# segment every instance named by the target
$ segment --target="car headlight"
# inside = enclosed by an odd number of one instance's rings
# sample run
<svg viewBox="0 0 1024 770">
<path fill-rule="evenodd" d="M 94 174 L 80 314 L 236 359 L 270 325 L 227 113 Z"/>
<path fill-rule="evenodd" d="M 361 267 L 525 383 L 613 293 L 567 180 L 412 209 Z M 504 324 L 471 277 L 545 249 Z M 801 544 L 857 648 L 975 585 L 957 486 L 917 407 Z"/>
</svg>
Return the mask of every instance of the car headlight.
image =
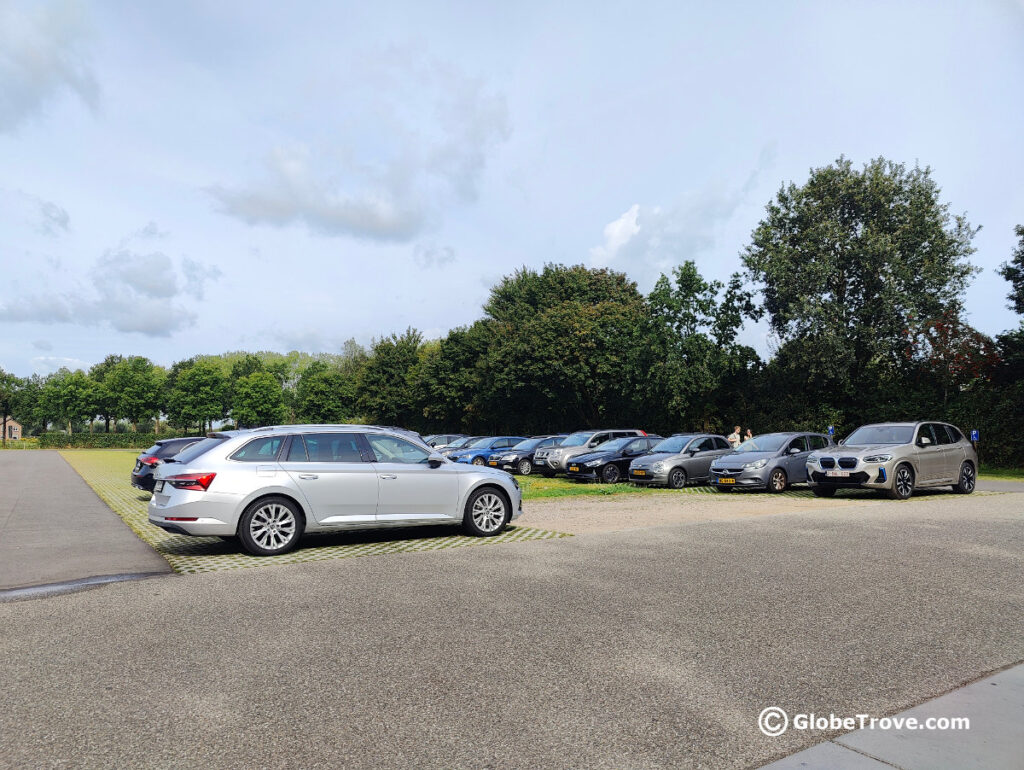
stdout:
<svg viewBox="0 0 1024 770">
<path fill-rule="evenodd" d="M 865 463 L 882 463 L 890 461 L 892 458 L 892 454 L 877 454 L 879 455 L 874 455 L 863 458 Z"/>
<path fill-rule="evenodd" d="M 652 465 L 652 470 L 659 473 L 665 470 L 666 466 L 664 462 L 657 462 Z"/>
<path fill-rule="evenodd" d="M 584 463 L 585 467 L 596 467 L 602 464 L 603 461 L 599 460 L 594 460 Z"/>
<path fill-rule="evenodd" d="M 766 466 L 768 461 L 767 459 L 763 459 L 750 463 L 744 464 L 744 469 L 753 470 L 762 468 Z"/>
</svg>

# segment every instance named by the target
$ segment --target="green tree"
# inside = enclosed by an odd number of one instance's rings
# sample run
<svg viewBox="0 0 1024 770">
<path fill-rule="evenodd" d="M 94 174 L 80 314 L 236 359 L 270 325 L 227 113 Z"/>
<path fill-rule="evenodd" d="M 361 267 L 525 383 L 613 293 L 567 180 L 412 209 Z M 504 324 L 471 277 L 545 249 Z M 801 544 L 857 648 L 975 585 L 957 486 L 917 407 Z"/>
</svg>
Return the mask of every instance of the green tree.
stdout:
<svg viewBox="0 0 1024 770">
<path fill-rule="evenodd" d="M 113 396 L 116 417 L 126 419 L 131 423 L 133 430 L 137 430 L 139 422 L 158 418 L 161 411 L 164 372 L 146 357 L 131 356 L 118 362 L 107 370 L 102 389 L 105 398 L 109 395 Z"/>
<path fill-rule="evenodd" d="M 1024 226 L 1018 224 L 1015 228 L 1015 233 L 1019 240 L 1010 261 L 1001 265 L 998 273 L 1012 285 L 1008 297 L 1010 301 L 1009 307 L 1020 315 L 1024 315 Z"/>
<path fill-rule="evenodd" d="M 415 382 L 415 392 L 419 397 L 425 430 L 458 430 L 476 433 L 511 428 L 502 408 L 493 397 L 492 380 L 486 368 L 488 352 L 492 338 L 491 333 L 492 324 L 485 321 L 478 321 L 472 325 L 451 330 L 446 337 L 423 346 Z"/>
<path fill-rule="evenodd" d="M 186 427 L 198 424 L 201 432 L 205 432 L 208 424 L 225 416 L 228 405 L 228 382 L 218 366 L 208 361 L 200 360 L 193 360 L 188 362 L 179 362 L 172 366 L 172 376 L 168 379 L 172 382 L 167 398 L 167 412 L 170 423 L 175 426 Z"/>
<path fill-rule="evenodd" d="M 813 170 L 806 184 L 782 186 L 742 255 L 749 276 L 762 293 L 770 327 L 786 349 L 785 363 L 794 368 L 792 383 L 804 382 L 803 395 L 809 399 L 812 391 L 857 419 L 887 408 L 887 400 L 904 386 L 906 334 L 937 319 L 960 316 L 965 287 L 975 270 L 968 261 L 976 231 L 962 215 L 952 215 L 928 169 L 911 169 L 878 157 L 857 171 L 845 157 L 831 165 Z"/>
<path fill-rule="evenodd" d="M 278 424 L 284 420 L 285 410 L 281 385 L 273 375 L 266 371 L 257 371 L 241 377 L 235 383 L 232 403 L 231 416 L 238 427 L 255 427 Z"/>
<path fill-rule="evenodd" d="M 98 415 L 104 420 L 105 432 L 109 433 L 111 419 L 117 419 L 118 411 L 118 399 L 116 390 L 108 386 L 107 377 L 114 367 L 124 361 L 124 357 L 118 354 L 112 354 L 105 357 L 103 361 L 91 367 L 88 374 L 95 384 L 95 407 Z"/>
<path fill-rule="evenodd" d="M 412 428 L 420 427 L 422 416 L 417 408 L 418 400 L 413 383 L 423 337 L 417 330 L 410 328 L 401 335 L 394 334 L 375 341 L 369 358 L 361 369 L 357 389 L 359 410 L 374 422 Z"/>
<path fill-rule="evenodd" d="M 13 415 L 17 398 L 23 382 L 14 375 L 0 368 L 0 445 L 6 447 L 8 418 Z"/>
<path fill-rule="evenodd" d="M 73 430 L 73 423 L 88 419 L 95 414 L 95 385 L 85 372 L 78 370 L 72 372 L 66 368 L 62 368 L 47 378 L 40 394 L 42 412 L 45 416 L 45 421 L 66 425 L 69 435 Z"/>
<path fill-rule="evenodd" d="M 296 388 L 296 410 L 299 421 L 310 423 L 342 423 L 352 420 L 356 413 L 356 383 L 354 378 L 337 366 L 333 366 L 321 361 L 314 361 L 305 368 L 299 378 Z"/>
</svg>

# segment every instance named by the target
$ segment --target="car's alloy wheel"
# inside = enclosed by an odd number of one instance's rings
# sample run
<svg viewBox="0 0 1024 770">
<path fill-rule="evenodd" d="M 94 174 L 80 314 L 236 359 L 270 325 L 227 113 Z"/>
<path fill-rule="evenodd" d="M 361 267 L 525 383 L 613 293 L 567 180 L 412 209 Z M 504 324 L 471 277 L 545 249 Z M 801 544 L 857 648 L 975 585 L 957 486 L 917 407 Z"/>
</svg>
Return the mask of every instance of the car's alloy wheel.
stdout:
<svg viewBox="0 0 1024 770">
<path fill-rule="evenodd" d="M 769 478 L 768 487 L 770 491 L 778 493 L 784 491 L 789 483 L 785 471 L 780 468 L 775 468 L 772 472 Z"/>
<path fill-rule="evenodd" d="M 510 518 L 510 505 L 502 494 L 493 489 L 484 488 L 472 494 L 467 503 L 464 521 L 464 526 L 469 533 L 480 536 L 492 536 L 501 532 Z"/>
<path fill-rule="evenodd" d="M 963 494 L 971 494 L 974 490 L 976 486 L 976 473 L 972 464 L 968 462 L 964 462 L 961 466 L 959 480 L 958 484 L 953 487 L 954 491 Z"/>
<path fill-rule="evenodd" d="M 669 486 L 674 489 L 681 489 L 685 487 L 687 482 L 687 477 L 685 471 L 680 468 L 675 468 L 670 471 L 668 479 Z"/>
<path fill-rule="evenodd" d="M 608 464 L 602 469 L 601 478 L 604 483 L 614 484 L 620 480 L 620 470 L 615 464 Z"/>
<path fill-rule="evenodd" d="M 901 500 L 906 500 L 912 495 L 914 488 L 914 474 L 912 469 L 906 464 L 902 464 L 895 469 L 893 488 L 889 491 L 889 495 L 892 499 Z"/>
<path fill-rule="evenodd" d="M 485 461 L 483 457 L 478 456 L 478 457 L 473 458 L 472 463 L 474 465 L 481 466 L 485 464 Z"/>
<path fill-rule="evenodd" d="M 518 464 L 517 469 L 520 474 L 526 476 L 531 474 L 533 470 L 533 466 L 532 462 L 528 459 L 522 459 Z"/>
<path fill-rule="evenodd" d="M 282 497 L 272 497 L 256 501 L 247 509 L 241 518 L 238 533 L 241 541 L 246 550 L 255 555 L 273 555 L 285 553 L 293 548 L 297 543 L 302 531 L 301 516 L 292 502 Z"/>
</svg>

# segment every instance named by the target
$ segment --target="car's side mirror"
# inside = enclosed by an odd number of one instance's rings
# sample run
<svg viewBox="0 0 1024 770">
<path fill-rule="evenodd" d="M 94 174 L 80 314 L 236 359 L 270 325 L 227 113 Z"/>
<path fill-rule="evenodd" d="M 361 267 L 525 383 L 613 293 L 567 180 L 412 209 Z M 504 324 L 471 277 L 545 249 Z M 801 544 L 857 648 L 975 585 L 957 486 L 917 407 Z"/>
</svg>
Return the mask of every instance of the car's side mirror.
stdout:
<svg viewBox="0 0 1024 770">
<path fill-rule="evenodd" d="M 845 439 L 841 439 L 836 443 L 839 445 L 844 445 L 845 443 Z"/>
<path fill-rule="evenodd" d="M 441 454 L 437 452 L 433 452 L 428 456 L 427 461 L 428 465 L 432 468 L 436 468 L 439 467 L 446 462 L 445 457 Z"/>
<path fill-rule="evenodd" d="M 918 444 L 923 447 L 931 444 L 933 442 L 928 437 L 922 436 L 918 439 Z"/>
<path fill-rule="evenodd" d="M 799 447 L 793 446 L 795 447 L 790 447 L 789 452 L 789 454 L 798 454 L 802 451 Z"/>
</svg>

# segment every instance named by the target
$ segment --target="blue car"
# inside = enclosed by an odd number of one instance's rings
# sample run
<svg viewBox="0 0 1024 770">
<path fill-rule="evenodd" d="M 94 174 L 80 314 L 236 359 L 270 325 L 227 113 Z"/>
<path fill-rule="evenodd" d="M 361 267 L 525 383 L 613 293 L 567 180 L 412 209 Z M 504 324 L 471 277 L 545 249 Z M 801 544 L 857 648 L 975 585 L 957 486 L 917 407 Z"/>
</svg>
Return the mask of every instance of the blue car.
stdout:
<svg viewBox="0 0 1024 770">
<path fill-rule="evenodd" d="M 523 436 L 497 436 L 480 438 L 465 447 L 448 455 L 449 459 L 456 462 L 478 465 L 486 465 L 492 457 L 497 457 L 506 452 L 511 447 L 524 440 Z"/>
</svg>

